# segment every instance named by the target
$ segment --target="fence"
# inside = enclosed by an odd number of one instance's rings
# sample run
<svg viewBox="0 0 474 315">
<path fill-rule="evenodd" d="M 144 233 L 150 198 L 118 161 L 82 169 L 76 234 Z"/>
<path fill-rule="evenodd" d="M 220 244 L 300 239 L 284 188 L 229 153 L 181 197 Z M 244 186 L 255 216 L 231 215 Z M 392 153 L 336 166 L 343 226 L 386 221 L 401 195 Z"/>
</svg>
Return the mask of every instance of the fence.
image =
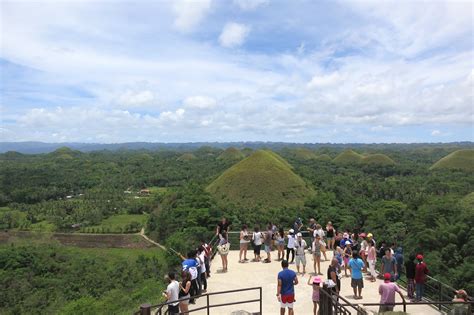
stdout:
<svg viewBox="0 0 474 315">
<path fill-rule="evenodd" d="M 262 315 L 262 287 L 253 287 L 251 288 L 240 289 L 208 293 L 193 297 L 193 298 L 198 299 L 206 298 L 206 305 L 192 309 L 191 309 L 186 313 L 193 313 L 198 311 L 205 310 L 207 315 L 211 315 L 211 309 L 221 307 L 242 304 L 259 303 L 259 311 L 257 314 Z M 245 291 L 258 291 L 258 298 L 254 299 L 250 299 L 231 302 L 226 303 L 212 304 L 210 302 L 210 297 L 219 295 L 230 294 Z M 168 314 L 167 306 L 170 304 L 176 303 L 176 300 L 171 302 L 163 303 L 155 305 L 148 304 L 144 304 L 140 306 L 140 311 L 136 312 L 135 315 L 151 315 L 153 309 L 155 315 L 163 315 Z M 181 299 L 178 301 L 185 301 L 190 299 L 190 297 Z"/>
</svg>

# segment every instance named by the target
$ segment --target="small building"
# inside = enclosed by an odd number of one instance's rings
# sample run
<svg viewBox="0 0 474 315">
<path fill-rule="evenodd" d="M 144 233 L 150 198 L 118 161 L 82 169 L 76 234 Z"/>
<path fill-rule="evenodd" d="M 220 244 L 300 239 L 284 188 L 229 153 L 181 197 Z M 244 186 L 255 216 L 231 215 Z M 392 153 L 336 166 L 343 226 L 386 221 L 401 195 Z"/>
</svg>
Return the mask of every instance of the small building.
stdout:
<svg viewBox="0 0 474 315">
<path fill-rule="evenodd" d="M 150 195 L 150 193 L 151 193 L 149 189 L 141 189 L 139 193 L 141 195 Z"/>
</svg>

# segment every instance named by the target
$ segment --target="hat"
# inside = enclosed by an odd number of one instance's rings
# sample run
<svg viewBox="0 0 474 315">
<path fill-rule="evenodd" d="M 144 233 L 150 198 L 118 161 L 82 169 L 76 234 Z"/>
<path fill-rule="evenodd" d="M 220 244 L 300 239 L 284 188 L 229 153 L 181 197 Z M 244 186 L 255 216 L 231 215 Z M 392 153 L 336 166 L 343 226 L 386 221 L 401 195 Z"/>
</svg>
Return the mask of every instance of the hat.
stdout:
<svg viewBox="0 0 474 315">
<path fill-rule="evenodd" d="M 348 233 L 344 233 L 343 236 L 343 238 L 349 238 L 349 234 Z"/>
<path fill-rule="evenodd" d="M 372 238 L 373 236 L 373 234 L 372 233 L 368 233 L 367 236 L 368 238 Z"/>
<path fill-rule="evenodd" d="M 294 233 L 294 229 L 290 229 L 289 232 L 290 233 Z"/>
<path fill-rule="evenodd" d="M 467 299 L 468 295 L 466 291 L 461 289 L 462 290 L 459 290 L 455 291 L 456 295 L 458 298 Z M 315 278 L 314 282 L 314 284 L 316 280 Z"/>
<path fill-rule="evenodd" d="M 365 233 L 361 233 L 360 232 L 359 237 L 364 238 L 366 237 L 366 234 Z"/>
<path fill-rule="evenodd" d="M 321 277 L 317 276 L 313 279 L 313 284 L 320 284 L 322 281 Z"/>
<path fill-rule="evenodd" d="M 423 260 L 423 255 L 419 254 L 416 256 L 417 261 L 418 260 Z"/>
<path fill-rule="evenodd" d="M 300 233 L 297 233 L 297 237 L 302 237 L 302 233 L 298 232 Z"/>
<path fill-rule="evenodd" d="M 349 240 L 348 240 L 344 242 L 344 246 L 351 245 L 352 245 L 352 242 Z"/>
<path fill-rule="evenodd" d="M 391 274 L 389 273 L 385 273 L 384 275 L 384 279 L 385 281 L 390 280 L 391 280 Z"/>
</svg>

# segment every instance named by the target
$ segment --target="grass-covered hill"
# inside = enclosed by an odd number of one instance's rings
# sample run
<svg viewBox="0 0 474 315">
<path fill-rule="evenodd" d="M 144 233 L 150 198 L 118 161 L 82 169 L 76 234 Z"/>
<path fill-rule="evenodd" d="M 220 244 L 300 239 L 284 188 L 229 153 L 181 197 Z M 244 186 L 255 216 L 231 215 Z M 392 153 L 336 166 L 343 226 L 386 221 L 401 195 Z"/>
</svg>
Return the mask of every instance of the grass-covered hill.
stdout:
<svg viewBox="0 0 474 315">
<path fill-rule="evenodd" d="M 232 161 L 237 161 L 242 159 L 246 156 L 238 149 L 233 147 L 230 147 L 223 151 L 218 157 L 219 160 Z"/>
<path fill-rule="evenodd" d="M 293 172 L 291 167 L 285 160 L 275 153 L 267 150 L 258 150 L 250 156 L 236 164 L 227 170 L 207 187 L 207 191 L 209 192 L 220 202 L 230 203 L 247 207 L 258 207 L 265 208 L 302 205 L 305 199 L 312 191 L 300 177 Z"/>
<path fill-rule="evenodd" d="M 318 155 L 315 159 L 319 161 L 323 161 L 328 162 L 332 160 L 332 158 L 327 154 L 320 154 L 322 155 Z"/>
<path fill-rule="evenodd" d="M 361 159 L 361 163 L 365 164 L 374 165 L 379 165 L 383 166 L 394 165 L 396 164 L 394 160 L 384 154 L 373 154 L 365 156 Z"/>
<path fill-rule="evenodd" d="M 295 149 L 291 149 L 289 153 L 295 158 L 301 160 L 308 160 L 315 159 L 318 157 L 316 153 L 313 151 L 306 148 L 297 148 Z"/>
<path fill-rule="evenodd" d="M 455 151 L 448 155 L 442 158 L 433 165 L 430 169 L 434 170 L 439 169 L 453 169 L 470 171 L 474 171 L 474 149 L 465 149 L 463 150 L 459 150 Z"/>
<path fill-rule="evenodd" d="M 337 164 L 357 164 L 361 162 L 363 158 L 363 156 L 350 149 L 348 149 L 339 154 L 338 156 L 333 159 L 333 162 Z"/>
<path fill-rule="evenodd" d="M 197 158 L 194 154 L 190 153 L 185 153 L 183 154 L 179 157 L 177 159 L 178 161 L 183 162 L 189 162 L 196 159 Z"/>
</svg>

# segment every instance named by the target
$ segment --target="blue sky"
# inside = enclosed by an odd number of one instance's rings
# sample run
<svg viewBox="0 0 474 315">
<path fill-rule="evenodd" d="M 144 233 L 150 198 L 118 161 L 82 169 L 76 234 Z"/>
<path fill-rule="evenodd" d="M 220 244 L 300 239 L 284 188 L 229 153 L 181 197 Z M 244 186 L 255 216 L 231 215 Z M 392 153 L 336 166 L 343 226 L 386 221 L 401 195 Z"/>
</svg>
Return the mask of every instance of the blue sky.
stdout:
<svg viewBox="0 0 474 315">
<path fill-rule="evenodd" d="M 474 141 L 474 114 L 473 3 L 468 1 L 274 1 L 270 0 L 134 1 L 17 1 L 1 1 L 0 102 L 0 141 L 91 142 L 106 143 L 136 141 L 165 142 L 216 141 L 355 142 L 429 142 Z"/>
</svg>

